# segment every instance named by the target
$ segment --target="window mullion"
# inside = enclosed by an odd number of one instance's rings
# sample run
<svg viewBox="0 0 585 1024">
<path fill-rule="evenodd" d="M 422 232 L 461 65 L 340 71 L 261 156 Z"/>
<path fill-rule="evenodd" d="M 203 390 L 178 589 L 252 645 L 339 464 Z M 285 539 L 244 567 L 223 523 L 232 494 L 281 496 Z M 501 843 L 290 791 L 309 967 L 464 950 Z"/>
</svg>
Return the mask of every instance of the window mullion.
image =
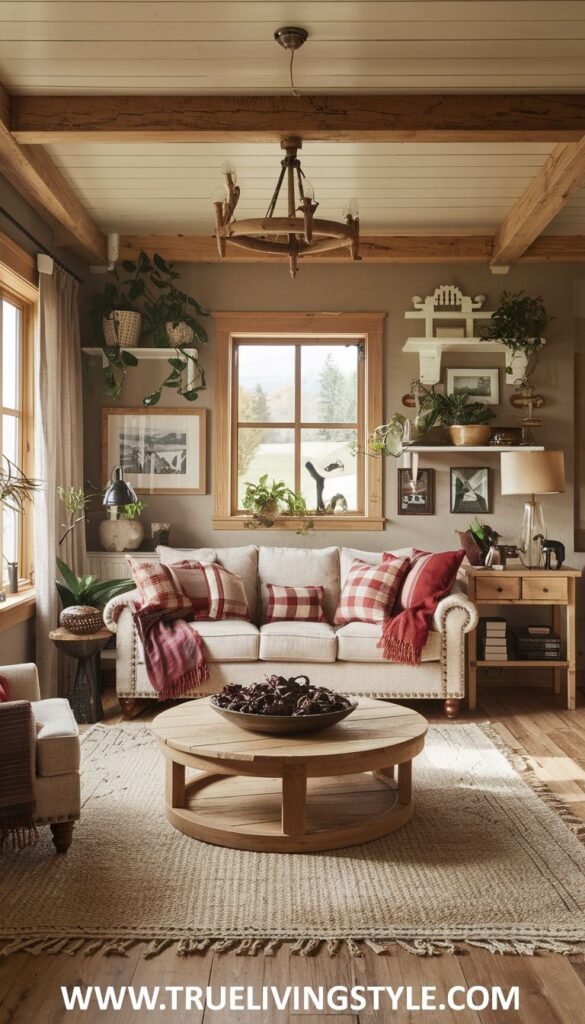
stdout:
<svg viewBox="0 0 585 1024">
<path fill-rule="evenodd" d="M 301 370 L 302 346 L 299 341 L 295 346 L 295 418 L 294 441 L 294 457 L 295 491 L 300 493 L 301 485 L 301 411 L 302 407 L 301 382 Z"/>
</svg>

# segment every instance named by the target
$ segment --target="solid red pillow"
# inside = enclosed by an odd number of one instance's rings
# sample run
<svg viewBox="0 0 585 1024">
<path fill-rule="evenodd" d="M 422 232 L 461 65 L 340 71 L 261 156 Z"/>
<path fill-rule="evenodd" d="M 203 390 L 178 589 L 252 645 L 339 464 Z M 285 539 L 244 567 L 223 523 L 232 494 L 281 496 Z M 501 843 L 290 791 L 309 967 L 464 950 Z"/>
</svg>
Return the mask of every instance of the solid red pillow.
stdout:
<svg viewBox="0 0 585 1024">
<path fill-rule="evenodd" d="M 353 560 L 344 585 L 334 620 L 336 625 L 341 625 L 356 621 L 378 624 L 382 624 L 391 614 L 400 586 L 409 566 L 409 559 L 392 556 L 391 560 L 386 560 L 374 566 L 359 560 Z"/>
<path fill-rule="evenodd" d="M 266 623 L 277 621 L 302 621 L 325 622 L 326 620 L 322 607 L 324 592 L 323 586 L 312 586 L 298 587 L 282 586 L 266 583 L 267 596 Z"/>
<path fill-rule="evenodd" d="M 450 591 L 457 577 L 457 573 L 465 555 L 464 549 L 435 553 L 426 552 L 415 548 L 412 554 L 409 568 L 397 601 L 397 609 L 403 610 L 417 606 L 429 598 Z M 394 562 L 398 558 L 390 553 L 383 553 L 383 563 Z"/>
<path fill-rule="evenodd" d="M 0 674 L 0 703 L 6 702 L 10 702 L 10 684 L 8 679 Z"/>
</svg>

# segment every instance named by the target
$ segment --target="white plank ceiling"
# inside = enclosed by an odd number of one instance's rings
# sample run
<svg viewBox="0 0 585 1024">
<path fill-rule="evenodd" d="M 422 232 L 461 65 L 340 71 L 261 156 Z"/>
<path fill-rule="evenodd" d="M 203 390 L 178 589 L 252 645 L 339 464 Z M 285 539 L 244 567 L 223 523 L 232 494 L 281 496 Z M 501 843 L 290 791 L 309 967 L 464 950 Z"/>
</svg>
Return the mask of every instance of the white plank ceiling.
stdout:
<svg viewBox="0 0 585 1024">
<path fill-rule="evenodd" d="M 0 80 L 11 93 L 55 94 L 80 93 L 275 93 L 288 91 L 288 58 L 271 37 L 283 23 L 306 26 L 311 38 L 296 58 L 296 86 L 306 92 L 585 92 L 585 0 L 296 0 L 194 0 L 0 0 Z M 306 142 L 302 154 L 304 169 L 315 185 L 320 215 L 338 217 L 347 198 L 358 197 L 363 231 L 493 233 L 554 148 L 547 144 L 327 144 Z M 132 233 L 212 233 L 211 193 L 221 180 L 220 165 L 227 156 L 235 160 L 242 188 L 239 217 L 264 213 L 279 170 L 280 151 L 268 145 L 155 144 L 115 145 L 80 143 L 47 147 L 100 227 Z M 549 230 L 566 233 L 585 231 L 585 191 L 574 197 Z"/>
<path fill-rule="evenodd" d="M 443 144 L 439 143 L 330 144 L 305 141 L 301 155 L 303 168 L 315 187 L 319 216 L 339 218 L 347 198 L 359 198 L 362 232 L 388 231 L 493 232 L 539 169 L 553 145 L 538 143 Z M 46 147 L 98 224 L 107 230 L 137 233 L 212 233 L 213 225 L 212 191 L 223 181 L 220 169 L 225 157 L 234 160 L 242 193 L 237 212 L 240 218 L 264 215 L 280 169 L 281 153 L 277 146 L 245 144 L 121 144 L 79 143 Z"/>
</svg>

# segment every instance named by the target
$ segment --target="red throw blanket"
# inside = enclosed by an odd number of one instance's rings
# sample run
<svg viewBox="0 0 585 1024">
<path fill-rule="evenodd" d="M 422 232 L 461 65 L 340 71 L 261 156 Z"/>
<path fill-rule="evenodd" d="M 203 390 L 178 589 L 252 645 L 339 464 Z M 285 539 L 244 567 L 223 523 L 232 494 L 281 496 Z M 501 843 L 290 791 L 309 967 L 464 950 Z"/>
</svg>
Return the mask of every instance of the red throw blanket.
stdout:
<svg viewBox="0 0 585 1024">
<path fill-rule="evenodd" d="M 33 782 L 33 760 L 34 724 L 31 704 L 27 701 L 15 701 L 0 705 L 0 851 L 7 838 L 12 838 L 12 844 L 20 848 L 35 843 L 37 838 L 34 816 L 35 804 Z"/>
<path fill-rule="evenodd" d="M 427 641 L 433 616 L 439 601 L 449 593 L 449 588 L 438 593 L 430 595 L 423 601 L 417 605 L 399 612 L 396 616 L 387 619 L 384 624 L 382 634 L 377 646 L 382 649 L 385 659 L 394 662 L 415 665 L 420 663 L 422 651 Z"/>
<path fill-rule="evenodd" d="M 209 672 L 200 635 L 188 623 L 184 617 L 189 613 L 184 609 L 167 610 L 160 608 L 134 606 L 133 620 L 144 649 L 145 664 L 149 680 L 161 700 L 181 697 L 192 688 L 199 685 L 208 678 Z"/>
</svg>

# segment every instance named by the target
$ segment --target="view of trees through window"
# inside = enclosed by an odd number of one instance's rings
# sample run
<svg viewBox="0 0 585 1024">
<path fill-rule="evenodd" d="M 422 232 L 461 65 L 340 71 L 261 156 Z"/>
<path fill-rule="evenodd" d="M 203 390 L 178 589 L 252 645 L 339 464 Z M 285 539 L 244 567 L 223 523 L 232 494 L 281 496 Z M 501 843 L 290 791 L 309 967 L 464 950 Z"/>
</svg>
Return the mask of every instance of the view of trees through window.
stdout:
<svg viewBox="0 0 585 1024">
<path fill-rule="evenodd" d="M 256 482 L 265 473 L 302 492 L 311 509 L 318 505 L 318 486 L 325 506 L 335 497 L 344 499 L 339 506 L 356 512 L 362 504 L 356 458 L 352 451 L 359 434 L 359 409 L 360 347 L 358 342 L 286 341 L 265 344 L 243 340 L 236 346 L 238 455 L 237 462 L 237 490 L 239 507 L 247 481 Z"/>
</svg>

